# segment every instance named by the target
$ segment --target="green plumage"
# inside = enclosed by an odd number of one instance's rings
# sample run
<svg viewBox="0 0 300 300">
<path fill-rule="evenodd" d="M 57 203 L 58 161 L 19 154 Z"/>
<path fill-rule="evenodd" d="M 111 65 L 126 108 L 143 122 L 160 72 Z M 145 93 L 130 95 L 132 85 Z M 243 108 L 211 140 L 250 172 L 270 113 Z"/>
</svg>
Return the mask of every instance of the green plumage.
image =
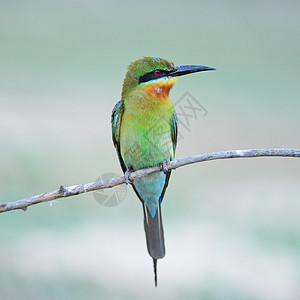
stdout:
<svg viewBox="0 0 300 300">
<path fill-rule="evenodd" d="M 113 111 L 112 118 L 112 131 L 114 144 L 117 149 L 118 155 L 123 171 L 129 170 L 136 170 L 153 166 L 157 166 L 165 162 L 174 158 L 177 135 L 177 120 L 173 104 L 170 100 L 167 93 L 163 94 L 162 90 L 171 88 L 176 81 L 169 80 L 165 82 L 159 78 L 162 82 L 151 80 L 145 83 L 139 83 L 139 78 L 156 69 L 168 71 L 173 71 L 175 68 L 173 64 L 163 59 L 146 57 L 130 64 L 124 81 L 122 93 L 122 100 L 117 103 Z M 135 181 L 133 185 L 141 201 L 145 203 L 153 219 L 157 211 L 158 206 L 162 199 L 162 194 L 170 176 L 159 174 L 154 176 Z M 163 95 L 155 95 L 155 89 L 160 89 Z"/>
</svg>

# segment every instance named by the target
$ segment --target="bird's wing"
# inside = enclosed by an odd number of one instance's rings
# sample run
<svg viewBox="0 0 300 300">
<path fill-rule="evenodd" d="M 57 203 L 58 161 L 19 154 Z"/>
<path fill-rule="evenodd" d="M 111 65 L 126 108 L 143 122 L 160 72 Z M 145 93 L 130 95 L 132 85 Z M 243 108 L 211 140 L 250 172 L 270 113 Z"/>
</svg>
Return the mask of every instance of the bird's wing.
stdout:
<svg viewBox="0 0 300 300">
<path fill-rule="evenodd" d="M 125 101 L 122 100 L 118 101 L 113 109 L 111 118 L 112 130 L 112 137 L 113 143 L 117 151 L 118 156 L 123 172 L 125 173 L 127 169 L 121 155 L 120 146 L 120 130 L 122 118 L 124 110 L 124 102 Z"/>
<path fill-rule="evenodd" d="M 173 153 L 174 153 L 172 158 L 170 159 L 174 159 L 177 142 L 178 128 L 178 122 L 176 113 L 175 111 L 172 115 L 171 130 L 171 135 L 173 146 Z"/>
<path fill-rule="evenodd" d="M 173 156 L 169 158 L 171 159 L 169 160 L 173 160 L 175 156 L 175 152 L 177 143 L 178 127 L 178 122 L 176 113 L 175 111 L 172 115 L 171 122 L 171 137 L 173 145 Z M 164 188 L 163 189 L 160 198 L 160 202 L 162 202 L 170 178 L 171 172 L 168 172 L 166 175 Z"/>
</svg>

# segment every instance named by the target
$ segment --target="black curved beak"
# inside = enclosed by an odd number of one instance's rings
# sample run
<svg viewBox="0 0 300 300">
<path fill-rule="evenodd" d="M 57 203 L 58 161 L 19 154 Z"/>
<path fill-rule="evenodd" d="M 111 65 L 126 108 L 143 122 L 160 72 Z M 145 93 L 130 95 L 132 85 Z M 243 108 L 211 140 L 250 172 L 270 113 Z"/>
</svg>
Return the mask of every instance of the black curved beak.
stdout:
<svg viewBox="0 0 300 300">
<path fill-rule="evenodd" d="M 170 71 L 172 72 L 168 73 L 168 76 L 174 77 L 186 75 L 192 73 L 204 71 L 215 70 L 214 68 L 209 67 L 205 66 L 191 65 L 187 65 L 183 66 L 177 66 L 175 71 Z"/>
</svg>

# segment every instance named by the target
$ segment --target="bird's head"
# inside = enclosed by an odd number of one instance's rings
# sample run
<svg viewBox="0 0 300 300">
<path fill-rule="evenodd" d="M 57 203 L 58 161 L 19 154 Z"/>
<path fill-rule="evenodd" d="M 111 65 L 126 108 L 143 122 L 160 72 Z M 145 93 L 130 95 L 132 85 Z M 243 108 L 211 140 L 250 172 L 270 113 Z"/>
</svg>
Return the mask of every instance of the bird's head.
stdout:
<svg viewBox="0 0 300 300">
<path fill-rule="evenodd" d="M 173 63 L 161 58 L 153 57 L 145 57 L 135 61 L 130 64 L 123 83 L 122 99 L 125 99 L 127 95 L 135 91 L 143 90 L 150 96 L 158 99 L 162 99 L 168 96 L 171 89 L 177 81 L 178 77 L 184 75 L 191 73 L 210 70 L 214 70 L 214 68 L 194 65 L 178 66 L 176 67 Z"/>
</svg>

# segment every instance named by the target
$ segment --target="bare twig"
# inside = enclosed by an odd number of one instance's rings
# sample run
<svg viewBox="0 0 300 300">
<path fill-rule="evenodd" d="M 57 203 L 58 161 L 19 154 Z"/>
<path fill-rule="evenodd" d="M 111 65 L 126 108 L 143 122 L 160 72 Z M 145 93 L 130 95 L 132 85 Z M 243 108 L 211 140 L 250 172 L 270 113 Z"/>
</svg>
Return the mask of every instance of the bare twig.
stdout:
<svg viewBox="0 0 300 300">
<path fill-rule="evenodd" d="M 19 209 L 27 210 L 27 207 L 32 205 L 57 199 L 76 195 L 101 189 L 111 188 L 118 185 L 125 183 L 125 177 L 121 176 L 101 181 L 67 187 L 60 186 L 60 188 L 54 191 L 19 200 L 0 205 L 0 213 L 12 210 Z M 200 162 L 212 160 L 232 158 L 245 158 L 269 156 L 292 157 L 300 157 L 300 150 L 294 149 L 250 149 L 248 150 L 236 150 L 196 155 L 174 160 L 166 163 L 166 167 L 170 170 L 187 165 Z M 131 173 L 132 180 L 134 180 L 162 171 L 162 167 L 151 167 L 146 169 L 142 169 Z"/>
</svg>

